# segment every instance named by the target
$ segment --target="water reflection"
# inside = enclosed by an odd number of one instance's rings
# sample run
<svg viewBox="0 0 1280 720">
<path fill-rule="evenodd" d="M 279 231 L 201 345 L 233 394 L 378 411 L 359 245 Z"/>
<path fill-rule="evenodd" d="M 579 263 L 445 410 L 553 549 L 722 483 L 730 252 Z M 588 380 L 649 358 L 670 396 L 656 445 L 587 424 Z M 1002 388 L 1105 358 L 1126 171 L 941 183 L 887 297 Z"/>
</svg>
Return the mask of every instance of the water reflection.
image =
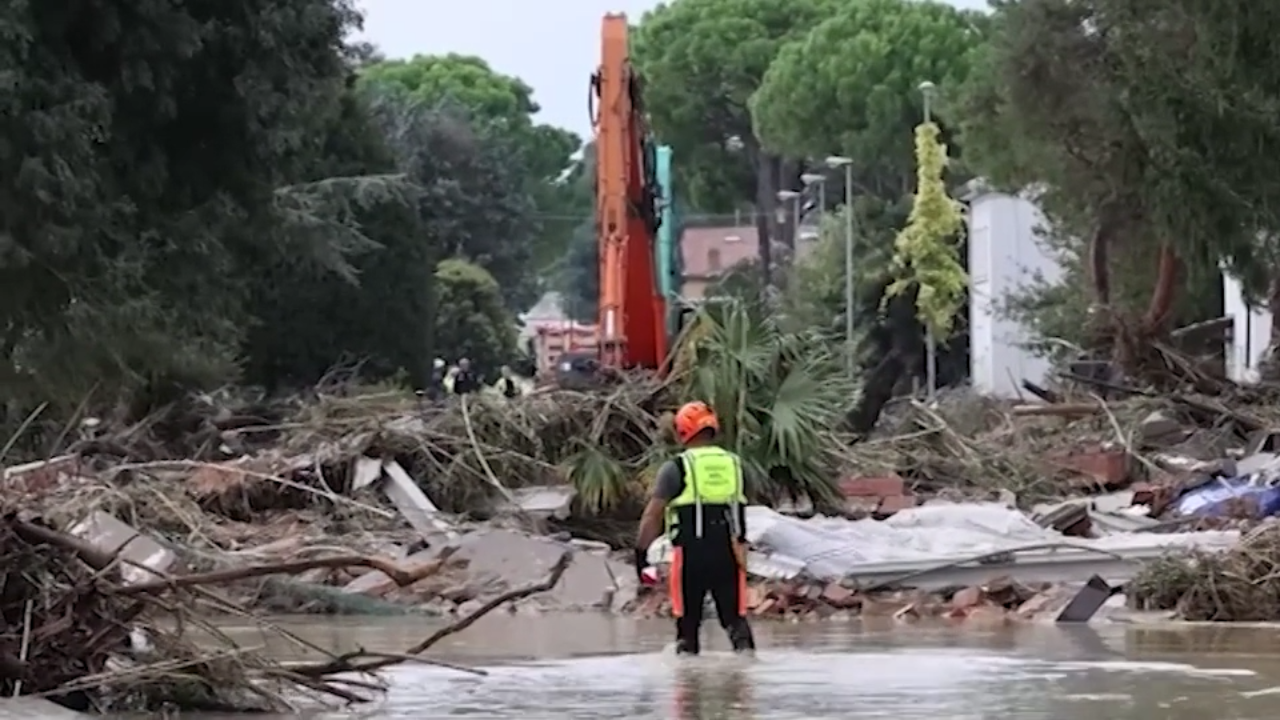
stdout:
<svg viewBox="0 0 1280 720">
<path fill-rule="evenodd" d="M 751 681 L 745 669 L 740 667 L 715 669 L 689 664 L 677 668 L 674 674 L 672 694 L 672 717 L 678 720 L 744 720 L 757 718 L 751 691 Z"/>
<path fill-rule="evenodd" d="M 761 651 L 755 660 L 732 655 L 718 633 L 708 633 L 709 652 L 698 658 L 677 658 L 670 654 L 671 629 L 667 622 L 639 622 L 604 616 L 501 617 L 487 619 L 432 651 L 437 658 L 488 668 L 490 677 L 476 678 L 437 668 L 404 665 L 391 675 L 393 689 L 384 705 L 362 710 L 365 717 L 381 719 L 439 717 L 695 720 L 731 719 L 908 718 L 961 720 L 1000 717 L 1052 720 L 1202 720 L 1259 720 L 1273 717 L 1280 669 L 1280 628 L 1209 628 L 1202 629 L 1108 626 L 1097 628 L 1025 627 L 987 629 L 822 623 L 758 626 Z M 397 651 L 433 629 L 419 619 L 387 622 L 330 620 L 311 626 L 293 621 L 292 630 L 314 642 L 339 649 L 362 646 L 372 650 Z M 248 644 L 268 644 L 270 651 L 284 656 L 308 653 L 252 630 Z M 327 720 L 353 717 L 346 711 L 322 716 Z"/>
</svg>

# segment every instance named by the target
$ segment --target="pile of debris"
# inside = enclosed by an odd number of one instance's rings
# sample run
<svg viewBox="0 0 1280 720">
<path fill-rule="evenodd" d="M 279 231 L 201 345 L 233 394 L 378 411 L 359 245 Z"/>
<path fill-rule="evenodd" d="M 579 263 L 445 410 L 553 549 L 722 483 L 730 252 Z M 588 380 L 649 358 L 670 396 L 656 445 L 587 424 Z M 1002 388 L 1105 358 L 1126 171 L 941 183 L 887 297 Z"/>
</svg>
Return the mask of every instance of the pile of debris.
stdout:
<svg viewBox="0 0 1280 720">
<path fill-rule="evenodd" d="M 1239 446 L 1249 434 L 1280 426 L 1280 403 L 1251 394 L 1232 398 L 1188 395 L 1150 395 L 1139 393 L 1108 401 L 1096 396 L 1049 404 L 1020 404 L 999 402 L 953 391 L 931 404 L 909 400 L 887 412 L 874 436 L 852 448 L 854 465 L 863 476 L 902 476 L 920 496 L 956 491 L 1011 492 L 1025 503 L 1117 489 L 1145 479 L 1160 480 L 1165 472 L 1185 472 L 1188 461 L 1211 462 L 1223 459 L 1230 448 Z"/>
<path fill-rule="evenodd" d="M 607 509 L 641 489 L 634 482 L 653 461 L 659 445 L 657 416 L 664 401 L 665 387 L 653 379 L 637 378 L 603 392 L 541 391 L 514 401 L 468 396 L 433 404 L 404 391 L 319 395 L 305 402 L 295 399 L 272 405 L 238 403 L 231 397 L 197 398 L 129 427 L 115 428 L 109 423 L 93 424 L 68 454 L 92 460 L 98 469 L 112 473 L 201 472 L 203 506 L 223 514 L 248 516 L 256 511 L 293 507 L 308 494 L 349 492 L 360 489 L 358 458 L 393 461 L 447 513 L 484 513 L 509 500 L 513 489 L 565 485 L 567 463 L 585 447 L 597 448 L 613 469 L 598 481 L 599 490 L 581 500 L 593 510 Z M 284 477 L 306 488 L 277 482 Z"/>
<path fill-rule="evenodd" d="M 1268 522 L 1247 533 L 1236 547 L 1225 553 L 1195 553 L 1178 556 L 1169 556 L 1151 564 L 1131 585 L 1129 592 L 1132 602 L 1143 609 L 1174 611 L 1179 618 L 1192 621 L 1243 622 L 1272 622 L 1280 618 L 1280 523 Z"/>
<path fill-rule="evenodd" d="M 374 699 L 368 692 L 386 689 L 377 681 L 334 676 L 340 673 L 371 672 L 421 653 L 445 636 L 461 630 L 500 605 L 554 588 L 568 567 L 570 553 L 564 552 L 550 565 L 545 581 L 507 591 L 474 608 L 467 616 L 396 657 L 332 656 L 324 662 L 286 667 L 233 643 L 205 618 L 218 611 L 253 617 L 212 588 L 253 577 L 302 572 L 317 568 L 363 566 L 379 573 L 398 586 L 409 586 L 433 572 L 432 568 L 405 569 L 380 558 L 340 555 L 203 573 L 173 574 L 162 568 L 173 563 L 173 554 L 144 538 L 122 535 L 120 522 L 103 515 L 64 532 L 40 518 L 25 517 L 10 508 L 0 515 L 0 553 L 5 559 L 0 611 L 5 626 L 0 635 L 0 690 L 7 698 L 35 694 L 77 711 L 163 713 L 173 711 L 295 711 L 298 698 L 349 703 Z M 264 623 L 263 629 L 299 643 L 303 642 Z"/>
<path fill-rule="evenodd" d="M 1048 617 L 1064 622 L 1086 622 L 1149 564 L 1176 552 L 1213 557 L 1236 546 L 1240 532 L 1232 530 L 1179 531 L 1176 527 L 1149 528 L 1109 527 L 1100 522 L 1087 537 L 1067 535 L 1051 527 L 1052 516 L 1034 516 L 1011 506 L 994 503 L 956 503 L 935 499 L 880 519 L 794 518 L 760 507 L 747 508 L 747 534 L 752 546 L 747 557 L 752 590 L 749 605 L 761 617 L 892 616 L 902 619 L 937 617 L 959 618 L 1004 616 L 1037 620 Z M 643 597 L 633 605 L 637 613 L 662 615 L 668 611 L 664 597 Z M 650 551 L 649 562 L 665 571 L 669 549 L 661 539 Z"/>
<path fill-rule="evenodd" d="M 572 516 L 578 530 L 583 515 L 642 493 L 644 473 L 657 465 L 663 387 L 650 382 L 620 384 L 609 394 L 556 390 L 511 401 L 463 398 L 442 407 L 399 394 L 327 395 L 283 408 L 218 410 L 218 404 L 115 432 L 90 427 L 75 453 L 3 471 L 9 498 L 44 511 L 56 527 L 114 527 L 116 535 L 145 536 L 176 566 L 195 572 L 228 572 L 263 563 L 292 566 L 336 553 L 381 558 L 418 577 L 405 586 L 364 563 L 317 565 L 282 577 L 252 575 L 223 586 L 240 604 L 276 612 L 464 614 L 549 569 L 566 549 L 576 555 L 563 585 L 537 604 L 551 609 L 628 608 L 633 571 L 608 554 L 634 537 L 634 519 L 584 541 L 556 534 Z M 1186 548 L 1220 551 L 1234 542 L 1242 488 L 1258 492 L 1251 518 L 1280 507 L 1261 478 L 1280 477 L 1280 462 L 1266 433 L 1234 461 L 1228 456 L 1242 434 L 1269 427 L 1278 408 L 1190 396 L 1153 397 L 1131 391 L 1125 399 L 1015 406 L 956 393 L 930 405 L 907 401 L 888 414 L 879 434 L 848 449 L 860 473 L 841 483 L 848 502 L 846 517 L 804 519 L 752 507 L 753 571 L 760 585 L 758 613 L 849 611 L 824 596 L 854 578 L 859 599 L 907 588 L 935 593 L 988 584 L 1011 557 L 1033 574 L 1012 574 L 1021 587 L 1084 582 L 1097 574 L 1109 583 L 1129 581 L 1137 565 Z M 565 473 L 575 439 L 606 450 L 590 481 Z M 1065 503 L 1033 506 L 1037 498 L 1083 495 Z M 1207 502 L 1204 493 L 1231 487 L 1230 498 Z M 1002 503 L 958 502 L 979 496 Z"/>
<path fill-rule="evenodd" d="M 749 584 L 747 606 L 752 616 L 767 620 L 817 620 L 861 618 L 866 619 L 880 618 L 903 622 L 939 620 L 977 624 L 1007 624 L 1017 622 L 1089 622 L 1119 590 L 1098 580 L 1081 587 L 1051 583 L 1019 583 L 1007 576 L 999 576 L 983 584 L 934 592 L 922 590 L 861 590 L 852 578 L 843 581 L 789 580 L 756 580 Z M 663 593 L 650 593 L 637 598 L 628 609 L 641 617 L 670 617 L 670 599 Z"/>
</svg>

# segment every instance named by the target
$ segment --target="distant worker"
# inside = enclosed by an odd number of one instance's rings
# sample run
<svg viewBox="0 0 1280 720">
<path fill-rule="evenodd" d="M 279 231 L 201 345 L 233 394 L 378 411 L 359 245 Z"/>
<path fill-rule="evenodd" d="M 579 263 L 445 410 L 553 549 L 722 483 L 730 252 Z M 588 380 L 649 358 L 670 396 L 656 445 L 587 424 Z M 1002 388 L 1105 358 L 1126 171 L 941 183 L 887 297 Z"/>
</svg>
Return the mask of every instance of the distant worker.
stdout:
<svg viewBox="0 0 1280 720">
<path fill-rule="evenodd" d="M 459 360 L 454 374 L 451 393 L 459 395 L 469 394 L 477 392 L 481 389 L 480 379 L 472 369 L 470 361 L 466 357 Z"/>
<path fill-rule="evenodd" d="M 446 386 L 445 379 L 447 371 L 445 361 L 441 358 L 436 358 L 433 363 L 427 394 L 429 399 L 436 400 L 440 398 L 446 391 Z"/>
<path fill-rule="evenodd" d="M 503 366 L 495 386 L 502 396 L 509 399 L 517 397 L 522 394 L 521 388 L 513 371 L 509 366 Z"/>
<path fill-rule="evenodd" d="M 673 615 L 676 619 L 677 654 L 699 654 L 700 632 L 705 597 L 710 592 L 721 625 L 727 632 L 735 652 L 754 652 L 754 637 L 746 617 L 745 498 L 742 462 L 736 455 L 716 445 L 720 428 L 716 414 L 703 402 L 692 402 L 681 407 L 673 419 L 676 438 L 686 449 L 675 459 L 667 462 L 659 469 L 652 496 L 643 512 L 635 552 L 636 571 L 644 584 L 650 571 L 647 560 L 648 548 L 665 530 L 673 551 L 669 582 Z"/>
</svg>

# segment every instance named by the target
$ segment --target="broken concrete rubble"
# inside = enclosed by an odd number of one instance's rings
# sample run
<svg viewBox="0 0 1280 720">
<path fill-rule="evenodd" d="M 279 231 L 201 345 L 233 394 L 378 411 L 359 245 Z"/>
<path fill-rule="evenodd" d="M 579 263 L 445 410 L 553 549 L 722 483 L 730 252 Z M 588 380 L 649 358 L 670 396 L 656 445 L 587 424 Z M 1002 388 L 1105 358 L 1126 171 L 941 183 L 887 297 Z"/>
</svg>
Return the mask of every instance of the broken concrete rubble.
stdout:
<svg viewBox="0 0 1280 720">
<path fill-rule="evenodd" d="M 177 560 L 176 554 L 155 540 L 140 533 L 129 525 L 102 511 L 95 511 L 84 520 L 70 528 L 70 534 L 85 539 L 109 557 L 120 556 L 123 560 L 120 571 L 123 580 L 127 583 L 140 583 L 156 579 L 159 575 L 172 569 Z"/>
<path fill-rule="evenodd" d="M 764 508 L 750 508 L 750 570 L 770 607 L 820 607 L 847 611 L 851 603 L 885 602 L 878 592 L 935 592 L 981 587 L 1002 574 L 1025 586 L 1075 587 L 1097 576 L 1108 584 L 1126 582 L 1143 563 L 1168 553 L 1192 550 L 1216 552 L 1234 543 L 1239 533 L 1219 516 L 1205 516 L 1185 525 L 1175 516 L 1187 494 L 1243 473 L 1265 477 L 1280 470 L 1272 435 L 1264 433 L 1237 459 L 1226 458 L 1177 412 L 1158 408 L 1129 416 L 1127 442 L 1121 442 L 1096 401 L 1071 408 L 1067 422 L 1053 413 L 1013 412 L 1028 422 L 1089 423 L 1102 430 L 1056 446 L 1037 445 L 1014 467 L 1000 457 L 990 457 L 993 476 L 1025 471 L 1092 495 L 1037 508 L 1030 518 L 1018 510 L 1015 490 L 988 485 L 985 499 L 1000 497 L 1000 503 L 951 502 L 937 497 L 946 467 L 934 466 L 933 473 L 900 463 L 894 471 L 869 462 L 839 483 L 850 510 L 847 517 L 787 517 Z M 359 568 L 319 569 L 298 575 L 297 584 L 429 611 L 454 612 L 540 573 L 569 542 L 525 531 L 556 526 L 570 514 L 577 493 L 559 477 L 539 480 L 550 484 L 506 489 L 492 471 L 482 480 L 497 489 L 484 508 L 472 511 L 440 498 L 440 486 L 424 464 L 414 465 L 408 450 L 377 450 L 337 435 L 297 452 L 269 451 L 217 463 L 152 462 L 144 471 L 153 478 L 179 480 L 202 509 L 217 495 L 245 506 L 192 531 L 224 565 L 303 556 L 319 545 L 351 547 L 386 558 L 405 558 L 407 568 L 429 567 L 447 547 L 457 552 L 436 574 L 402 588 L 378 571 Z M 634 569 L 611 558 L 600 548 L 579 548 L 560 588 L 526 605 L 549 609 L 617 609 L 628 606 L 634 589 Z M 76 469 L 76 457 L 4 471 L 7 481 L 41 487 L 64 482 Z M 262 485 L 286 487 L 323 502 L 324 512 L 299 511 L 240 499 Z M 407 415 L 386 427 L 409 435 L 425 432 L 425 419 Z M 971 462 L 996 445 L 974 445 L 963 455 Z M 781 591 L 788 584 L 804 584 L 803 598 Z M 499 518 L 478 526 L 463 518 Z M 1254 488 L 1232 485 L 1232 498 Z M 184 549 L 159 545 L 177 558 Z M 665 553 L 659 547 L 651 557 L 660 564 Z M 1129 486 L 1100 496 L 1098 489 Z M 1134 453 L 1151 451 L 1140 463 Z M 1215 504 L 1236 513 L 1235 504 Z"/>
<path fill-rule="evenodd" d="M 926 620 L 972 623 L 1084 623 L 1099 619 L 1098 614 L 1115 592 L 1099 578 L 1080 586 L 1041 583 L 1026 586 L 1001 576 L 981 585 L 965 587 L 950 593 L 913 590 L 867 592 L 856 589 L 852 582 L 784 581 L 773 580 L 753 582 L 748 588 L 748 608 L 752 616 L 762 619 L 888 618 L 906 622 Z M 656 592 L 638 598 L 628 609 L 642 617 L 670 617 L 670 603 L 665 594 Z"/>
<path fill-rule="evenodd" d="M 397 593 L 397 600 L 409 604 L 434 606 L 443 612 L 454 612 L 467 602 L 484 599 L 513 588 L 530 584 L 545 576 L 567 548 L 574 550 L 573 560 L 556 589 L 528 601 L 542 609 L 569 610 L 613 610 L 621 592 L 629 586 L 625 579 L 634 577 L 633 569 L 617 567 L 607 554 L 607 549 L 582 543 L 570 543 L 505 529 L 481 529 L 459 536 L 446 571 L 402 589 L 379 571 L 370 571 L 347 584 L 342 592 L 381 598 Z M 416 565 L 435 561 L 441 552 L 429 548 L 408 557 L 406 563 Z"/>
</svg>

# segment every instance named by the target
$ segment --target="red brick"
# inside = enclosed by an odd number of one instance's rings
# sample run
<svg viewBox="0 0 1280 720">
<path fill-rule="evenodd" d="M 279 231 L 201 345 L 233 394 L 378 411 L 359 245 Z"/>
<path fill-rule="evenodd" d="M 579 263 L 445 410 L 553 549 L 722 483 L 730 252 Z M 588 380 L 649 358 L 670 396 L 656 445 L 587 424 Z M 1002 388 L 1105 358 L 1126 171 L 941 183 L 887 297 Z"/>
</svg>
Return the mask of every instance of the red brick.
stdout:
<svg viewBox="0 0 1280 720">
<path fill-rule="evenodd" d="M 1151 508 L 1150 515 L 1154 517 L 1162 514 L 1174 500 L 1174 491 L 1170 486 L 1147 483 L 1142 483 L 1134 486 L 1132 505 L 1145 505 Z"/>
<path fill-rule="evenodd" d="M 950 604 L 953 610 L 963 611 L 979 605 L 983 603 L 985 598 L 985 594 L 982 588 L 974 586 L 963 589 L 956 593 L 951 600 Z"/>
<path fill-rule="evenodd" d="M 1053 592 L 1041 592 L 1020 605 L 1016 611 L 1019 616 L 1026 618 L 1031 618 L 1041 614 L 1053 608 L 1058 598 Z"/>
<path fill-rule="evenodd" d="M 895 475 L 886 475 L 882 476 L 862 476 L 846 478 L 839 483 L 841 491 L 846 498 L 881 498 L 906 495 L 907 491 L 904 480 L 900 477 Z"/>
<path fill-rule="evenodd" d="M 907 509 L 914 508 L 917 504 L 917 498 L 911 494 L 883 497 L 879 504 L 875 514 L 882 517 L 887 517 Z"/>
<path fill-rule="evenodd" d="M 827 603 L 833 606 L 841 608 L 846 608 L 851 607 L 856 604 L 856 596 L 853 590 L 844 587 L 838 583 L 830 583 L 825 588 L 822 594 L 822 599 Z"/>
<path fill-rule="evenodd" d="M 1126 486 L 1129 480 L 1131 468 L 1128 455 L 1124 450 L 1111 450 L 1095 449 L 1072 452 L 1060 459 L 1061 464 L 1081 474 L 1088 481 L 1104 489 L 1116 489 Z"/>
</svg>

